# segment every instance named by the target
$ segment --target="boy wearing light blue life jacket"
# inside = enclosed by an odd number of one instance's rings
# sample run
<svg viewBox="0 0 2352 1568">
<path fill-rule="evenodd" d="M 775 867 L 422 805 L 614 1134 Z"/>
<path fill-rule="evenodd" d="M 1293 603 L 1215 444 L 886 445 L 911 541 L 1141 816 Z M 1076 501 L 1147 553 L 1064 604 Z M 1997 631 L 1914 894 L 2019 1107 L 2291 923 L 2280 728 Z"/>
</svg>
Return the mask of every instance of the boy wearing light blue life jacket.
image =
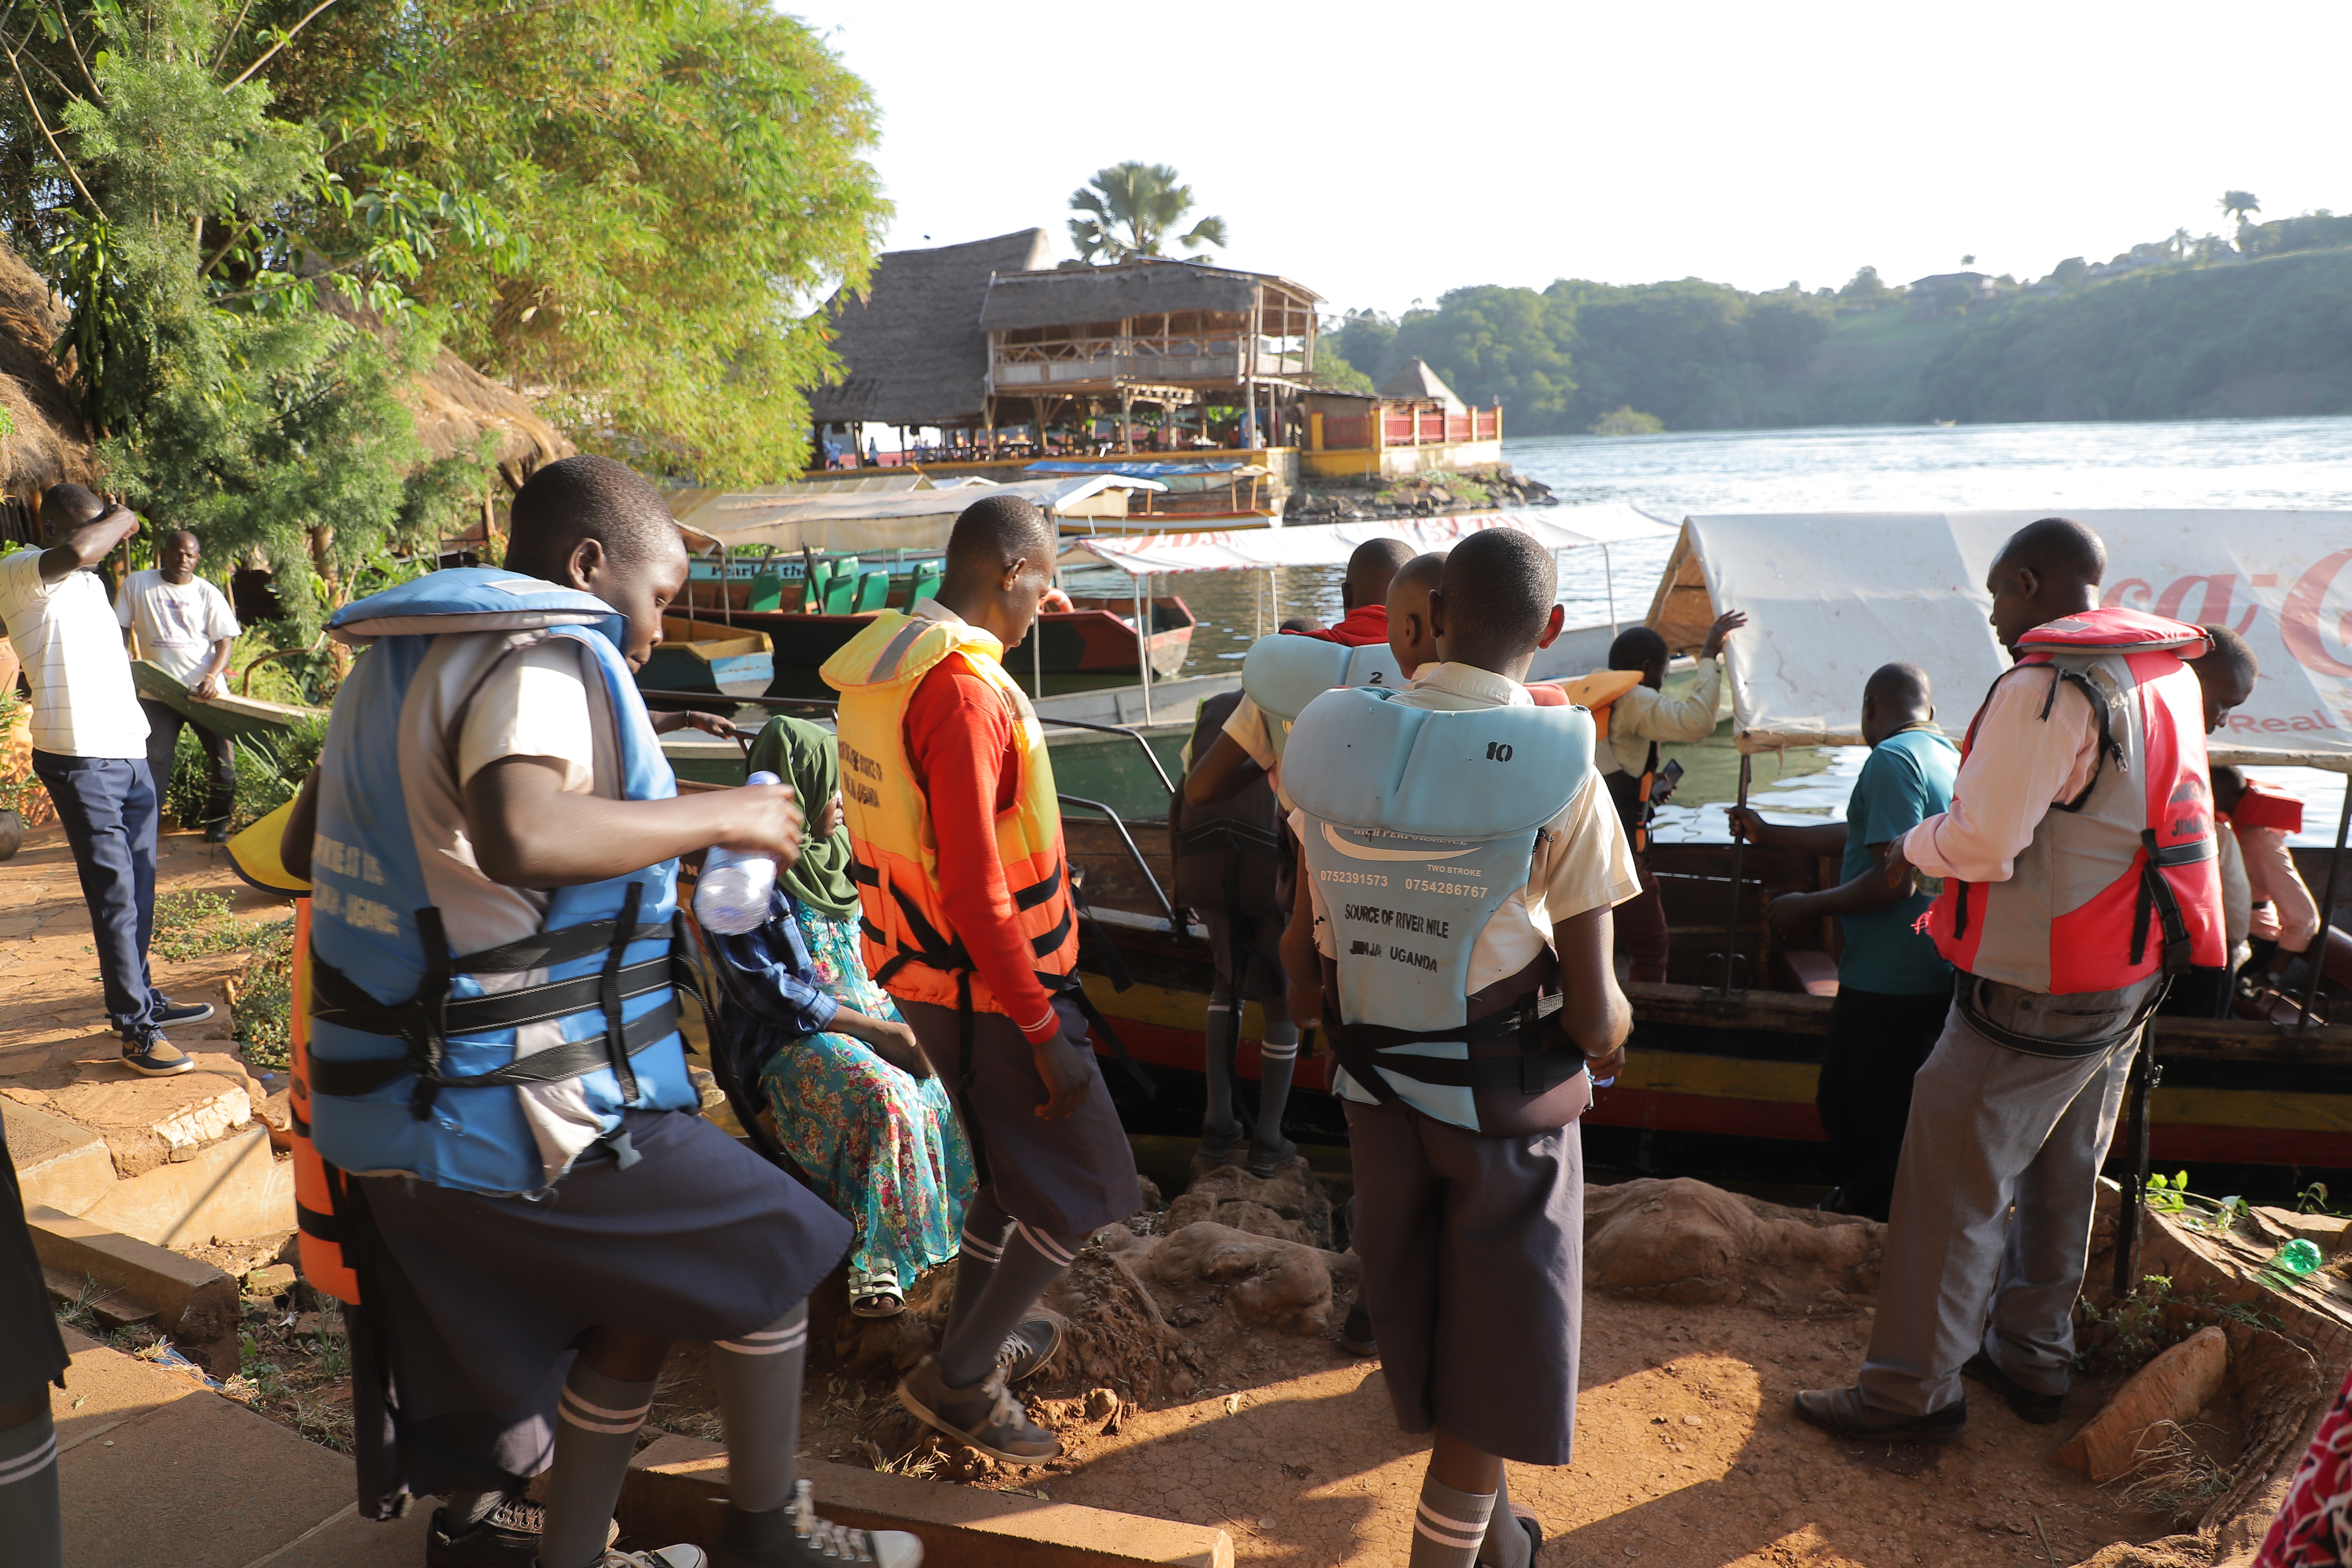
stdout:
<svg viewBox="0 0 2352 1568">
<path fill-rule="evenodd" d="M 436 572 L 343 608 L 330 632 L 365 650 L 338 693 L 325 751 L 285 833 L 285 864 L 312 880 L 309 1135 L 334 1174 L 334 1213 L 303 1219 L 332 1228 L 359 1274 L 362 1510 L 389 1518 L 405 1492 L 448 1492 L 428 1540 L 428 1564 L 768 1568 L 840 1561 L 919 1562 L 912 1537 L 845 1531 L 815 1517 L 793 1477 L 808 1291 L 846 1252 L 851 1227 L 790 1177 L 702 1120 L 677 1026 L 688 947 L 677 904 L 677 857 L 715 845 L 796 857 L 802 816 L 781 785 L 681 795 L 655 736 L 688 717 L 649 718 L 633 682 L 688 570 L 677 532 L 652 487 L 618 462 L 581 456 L 541 468 L 515 498 L 507 567 Z M 640 1554 L 607 1552 L 610 1517 L 670 1341 L 709 1341 L 730 1454 L 730 1504 L 715 1555 L 684 1545 Z M 547 1468 L 543 1534 L 533 1535 L 500 1504 Z"/>
<path fill-rule="evenodd" d="M 1632 1018 L 1612 972 L 1612 908 L 1639 892 L 1638 872 L 1593 762 L 1594 723 L 1582 708 L 1534 705 L 1521 683 L 1533 655 L 1562 627 L 1551 552 L 1523 533 L 1496 528 L 1455 545 L 1428 605 L 1443 656 L 1401 690 L 1335 689 L 1309 703 L 1293 726 L 1284 759 L 1303 872 L 1284 952 L 1295 1016 L 1321 1018 L 1340 1066 L 1333 1083 L 1349 1116 L 1357 1209 L 1353 1240 L 1399 1425 L 1434 1442 L 1416 1514 L 1412 1568 L 1523 1567 L 1541 1540 L 1536 1521 L 1504 1495 L 1503 1460 L 1557 1467 L 1571 1458 L 1580 1324 L 1583 1175 L 1577 1119 L 1591 1103 L 1591 1079 L 1616 1074 Z"/>
</svg>

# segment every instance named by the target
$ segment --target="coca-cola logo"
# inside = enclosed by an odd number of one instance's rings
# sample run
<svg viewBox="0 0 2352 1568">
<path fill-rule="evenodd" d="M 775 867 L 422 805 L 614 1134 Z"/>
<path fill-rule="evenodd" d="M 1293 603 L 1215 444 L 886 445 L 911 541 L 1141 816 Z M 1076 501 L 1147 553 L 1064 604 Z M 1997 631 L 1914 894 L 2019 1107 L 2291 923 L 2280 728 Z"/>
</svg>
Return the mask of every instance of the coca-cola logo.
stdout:
<svg viewBox="0 0 2352 1568">
<path fill-rule="evenodd" d="M 2278 612 L 2278 633 L 2288 654 L 2311 673 L 2338 678 L 2352 677 L 2352 584 L 2338 596 L 2337 582 L 2352 561 L 2352 548 L 2327 554 L 2296 577 Z M 2118 579 L 2106 587 L 2102 602 L 2105 606 L 2129 608 L 2191 623 L 2228 625 L 2242 636 L 2252 633 L 2263 611 L 2258 591 L 2280 586 L 2281 574 L 2258 572 L 2246 577 L 2246 587 L 2258 596 L 2240 611 L 2236 573 L 2189 574 L 2174 579 L 2159 591 L 2150 580 L 2136 576 Z"/>
</svg>

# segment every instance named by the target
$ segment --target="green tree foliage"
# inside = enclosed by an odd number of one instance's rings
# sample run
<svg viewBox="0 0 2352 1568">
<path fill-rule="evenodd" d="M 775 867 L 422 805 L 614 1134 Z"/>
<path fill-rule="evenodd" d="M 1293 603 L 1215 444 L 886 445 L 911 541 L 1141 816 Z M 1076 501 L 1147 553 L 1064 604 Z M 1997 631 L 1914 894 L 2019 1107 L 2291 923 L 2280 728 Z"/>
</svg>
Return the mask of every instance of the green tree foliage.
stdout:
<svg viewBox="0 0 2352 1568">
<path fill-rule="evenodd" d="M 799 22 L 755 0 L 573 0 L 528 6 L 503 0 L 343 0 L 314 47 L 285 73 L 289 98 L 324 128 L 332 185 L 317 216 L 318 239 L 371 288 L 387 282 L 442 316 L 453 348 L 483 371 L 533 392 L 573 439 L 648 468 L 715 484 L 774 481 L 802 466 L 808 428 L 804 390 L 836 369 L 814 300 L 865 281 L 888 208 L 861 153 L 874 140 L 877 113 L 866 87 Z"/>
<path fill-rule="evenodd" d="M 2021 299 L 1976 314 L 1958 343 L 1927 365 L 1916 406 L 1887 416 L 1980 421 L 2151 418 L 2352 411 L 2352 249 L 2296 254 L 2221 268 L 2150 269 L 2052 299 Z"/>
<path fill-rule="evenodd" d="M 2260 199 L 2252 193 L 2241 190 L 2229 190 L 2222 195 L 2218 205 L 2226 215 L 2240 224 L 2243 224 L 2250 215 L 2260 212 Z"/>
<path fill-rule="evenodd" d="M 393 543 L 426 541 L 479 492 L 480 464 L 466 458 L 423 469 L 401 390 L 443 340 L 490 373 L 539 395 L 574 439 L 657 470 L 725 483 L 789 475 L 805 450 L 805 388 L 835 367 L 812 301 L 866 277 L 885 206 L 858 153 L 873 133 L 866 90 L 799 25 L 753 0 L 581 0 L 528 7 L 494 0 L 92 0 L 0 5 L 0 41 L 15 57 L 0 96 L 0 229 L 75 305 L 68 343 L 113 482 L 167 521 L 205 527 L 215 545 L 260 551 L 284 574 L 280 597 L 307 619 L 318 600 L 299 582 L 306 560 L 336 599 L 357 565 Z"/>
<path fill-rule="evenodd" d="M 1454 290 L 1442 297 L 1438 310 L 1409 311 L 1397 325 L 1391 362 L 1374 375 L 1380 381 L 1406 359 L 1422 357 L 1465 399 L 1475 405 L 1502 404 L 1512 428 L 1530 433 L 1582 426 L 1573 424 L 1577 382 L 1572 375 L 1564 327 L 1573 327 L 1572 314 L 1564 320 L 1543 295 L 1528 289 L 1486 286 Z"/>
<path fill-rule="evenodd" d="M 1370 394 L 1376 389 L 1372 380 L 1333 347 L 1334 339 L 1328 335 L 1318 339 L 1315 358 L 1314 383 L 1318 389 L 1338 392 Z"/>
<path fill-rule="evenodd" d="M 244 232 L 303 205 L 320 178 L 317 132 L 272 113 L 268 84 L 226 60 L 267 50 L 268 39 L 231 35 L 205 0 L 156 0 L 141 6 L 53 7 L 20 42 L 0 132 L 11 155 L 0 166 L 16 188 L 0 221 L 10 240 L 44 265 L 73 309 L 61 353 L 69 351 L 110 479 L 161 523 L 199 528 L 219 552 L 259 552 L 281 573 L 280 596 L 307 624 L 323 597 L 304 589 L 306 568 L 332 587 L 383 546 L 432 532 L 455 488 L 447 467 L 416 472 L 420 448 L 395 388 L 431 340 L 399 324 L 379 331 L 322 308 L 314 284 L 265 260 L 247 264 L 236 284 L 206 274 L 204 242 L 215 233 Z"/>
<path fill-rule="evenodd" d="M 1194 205 L 1193 193 L 1172 166 L 1128 161 L 1097 171 L 1088 183 L 1072 195 L 1068 206 L 1083 216 L 1070 219 L 1067 226 L 1083 261 L 1117 262 L 1134 256 L 1160 256 L 1164 243 L 1171 238 L 1190 251 L 1207 244 L 1224 247 L 1228 238 L 1223 217 L 1205 216 L 1181 236 L 1174 232 Z"/>
</svg>

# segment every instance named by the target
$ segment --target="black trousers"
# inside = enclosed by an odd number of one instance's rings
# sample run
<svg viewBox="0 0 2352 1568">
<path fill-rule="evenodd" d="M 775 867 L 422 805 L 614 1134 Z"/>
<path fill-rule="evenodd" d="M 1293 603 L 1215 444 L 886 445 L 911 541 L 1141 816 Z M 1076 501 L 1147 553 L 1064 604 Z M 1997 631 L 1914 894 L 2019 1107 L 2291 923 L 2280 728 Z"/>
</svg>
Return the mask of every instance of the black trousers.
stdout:
<svg viewBox="0 0 2352 1568">
<path fill-rule="evenodd" d="M 1911 1100 L 1913 1078 L 1937 1045 L 1953 1000 L 1948 990 L 1916 996 L 1867 992 L 1842 984 L 1830 1014 L 1828 1041 L 1817 1089 L 1816 1107 L 1835 1156 L 1840 1185 L 1832 1205 L 1840 1212 L 1886 1221 Z"/>
<path fill-rule="evenodd" d="M 178 737 L 184 725 L 192 727 L 205 755 L 208 775 L 207 797 L 199 826 L 226 827 L 233 814 L 236 777 L 233 741 L 226 735 L 194 722 L 171 707 L 142 699 L 139 703 L 149 723 L 148 761 L 159 811 L 168 795 Z"/>
</svg>

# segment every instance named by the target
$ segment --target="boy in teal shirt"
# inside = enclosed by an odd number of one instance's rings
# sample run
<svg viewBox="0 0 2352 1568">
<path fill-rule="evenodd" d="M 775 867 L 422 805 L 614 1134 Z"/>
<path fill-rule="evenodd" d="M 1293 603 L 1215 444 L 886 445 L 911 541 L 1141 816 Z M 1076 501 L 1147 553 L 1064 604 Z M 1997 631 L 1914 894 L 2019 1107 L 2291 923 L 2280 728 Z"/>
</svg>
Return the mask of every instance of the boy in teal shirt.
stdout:
<svg viewBox="0 0 2352 1568">
<path fill-rule="evenodd" d="M 1822 1203 L 1822 1209 L 1886 1220 L 1915 1074 L 1936 1045 L 1952 996 L 1952 971 L 1927 936 L 1913 928 L 1932 900 L 1911 881 L 1899 890 L 1887 886 L 1882 869 L 1888 848 L 1919 821 L 1948 809 L 1959 760 L 1958 749 L 1934 727 L 1930 681 L 1916 666 L 1893 662 L 1875 670 L 1865 686 L 1861 727 L 1872 752 L 1853 789 L 1844 823 L 1800 827 L 1768 824 L 1753 810 L 1733 809 L 1733 831 L 1761 846 L 1843 855 L 1842 885 L 1821 892 L 1785 894 L 1772 900 L 1768 915 L 1778 937 L 1799 936 L 1823 916 L 1839 916 L 1844 941 L 1816 1102 L 1823 1127 L 1836 1154 L 1841 1184 Z"/>
</svg>

